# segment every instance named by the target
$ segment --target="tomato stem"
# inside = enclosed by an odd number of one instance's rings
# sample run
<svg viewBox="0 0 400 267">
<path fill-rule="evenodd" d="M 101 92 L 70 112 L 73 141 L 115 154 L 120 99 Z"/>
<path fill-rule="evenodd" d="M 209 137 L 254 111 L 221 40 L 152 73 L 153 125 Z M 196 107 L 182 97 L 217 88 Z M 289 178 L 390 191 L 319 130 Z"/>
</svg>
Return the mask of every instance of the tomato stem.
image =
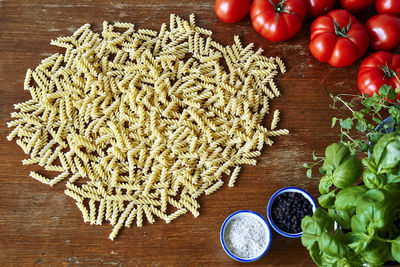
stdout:
<svg viewBox="0 0 400 267">
<path fill-rule="evenodd" d="M 333 21 L 335 33 L 338 37 L 348 37 L 353 38 L 352 36 L 347 34 L 351 26 L 351 17 L 349 23 L 346 27 L 341 27 L 334 19 Z"/>
<path fill-rule="evenodd" d="M 277 4 L 275 5 L 272 0 L 269 0 L 269 1 L 274 8 L 277 15 L 277 23 L 278 25 L 279 18 L 279 14 L 283 12 L 291 14 L 296 14 L 287 9 L 287 7 L 285 3 L 288 0 L 282 0 Z"/>
<path fill-rule="evenodd" d="M 384 72 L 385 77 L 389 79 L 395 77 L 396 77 L 398 81 L 399 80 L 397 76 L 397 73 L 393 70 L 386 64 L 387 65 L 381 65 L 377 66 Z"/>
</svg>

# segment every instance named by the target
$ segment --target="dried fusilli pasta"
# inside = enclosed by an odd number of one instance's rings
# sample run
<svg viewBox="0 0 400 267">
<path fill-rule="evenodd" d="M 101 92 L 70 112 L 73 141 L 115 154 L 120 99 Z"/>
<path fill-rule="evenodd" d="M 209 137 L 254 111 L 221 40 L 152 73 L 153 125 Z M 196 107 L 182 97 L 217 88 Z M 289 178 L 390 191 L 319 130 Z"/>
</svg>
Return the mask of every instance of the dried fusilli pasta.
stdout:
<svg viewBox="0 0 400 267">
<path fill-rule="evenodd" d="M 29 173 L 33 178 L 52 186 L 67 178 L 65 194 L 75 200 L 85 222 L 98 225 L 107 220 L 114 227 L 108 238 L 114 239 L 123 226 L 130 227 L 134 220 L 139 228 L 144 224 L 143 216 L 151 224 L 159 217 L 168 223 L 189 211 L 196 217 L 199 213 L 198 196 L 212 194 L 224 184 L 224 174 L 231 175 L 228 185 L 233 186 L 240 171 L 240 164 L 256 164 L 256 160 L 265 144 L 272 145 L 271 137 L 289 134 L 287 129 L 276 129 L 279 118 L 279 111 L 274 112 L 270 130 L 262 125 L 263 118 L 269 113 L 269 100 L 280 94 L 273 80 L 279 72 L 286 72 L 281 58 L 263 56 L 261 48 L 255 52 L 252 43 L 243 48 L 238 36 L 234 36 L 234 45 L 224 46 L 211 39 L 212 31 L 195 26 L 194 14 L 190 16 L 189 22 L 171 14 L 169 27 L 163 23 L 160 32 L 146 29 L 135 30 L 132 23 L 117 22 L 112 24 L 104 22 L 101 34 L 90 31 L 90 24 L 85 24 L 71 36 L 58 38 L 50 43 L 66 49 L 65 54 L 55 54 L 43 60 L 37 68 L 27 71 L 24 88 L 30 92 L 32 99 L 14 106 L 20 111 L 10 114 L 14 120 L 8 123 L 8 127 L 15 127 L 7 138 L 15 141 L 31 157 L 23 160 L 23 164 L 38 164 L 48 171 L 61 173 L 51 179 L 35 172 Z"/>
</svg>

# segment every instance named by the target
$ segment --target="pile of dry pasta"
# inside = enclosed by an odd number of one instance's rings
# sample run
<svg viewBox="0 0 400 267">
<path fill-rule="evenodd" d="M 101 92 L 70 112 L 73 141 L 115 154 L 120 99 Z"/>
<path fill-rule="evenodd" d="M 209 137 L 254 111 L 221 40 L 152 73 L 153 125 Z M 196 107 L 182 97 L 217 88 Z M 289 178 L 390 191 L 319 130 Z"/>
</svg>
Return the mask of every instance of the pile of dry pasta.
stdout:
<svg viewBox="0 0 400 267">
<path fill-rule="evenodd" d="M 31 94 L 31 100 L 14 105 L 19 111 L 10 114 L 14 120 L 8 123 L 8 127 L 15 127 L 8 137 L 9 141 L 16 138 L 16 142 L 31 158 L 23 160 L 23 164 L 38 164 L 48 171 L 60 172 L 57 176 L 51 178 L 32 171 L 31 177 L 51 186 L 67 178 L 65 194 L 74 199 L 83 216 L 84 221 L 93 224 L 100 224 L 107 219 L 114 227 L 109 239 L 114 239 L 123 226 L 130 227 L 134 220 L 139 228 L 145 219 L 152 224 L 155 217 L 163 218 L 167 223 L 190 211 L 195 217 L 199 215 L 197 198 L 204 193 L 209 195 L 222 186 L 224 174 L 230 175 L 228 185 L 233 186 L 243 164 L 255 164 L 264 144 L 272 145 L 271 136 L 287 135 L 289 131 L 276 129 L 279 118 L 279 111 L 274 111 L 270 130 L 262 126 L 263 119 L 269 112 L 269 100 L 280 95 L 273 79 L 279 72 L 285 72 L 285 66 L 279 58 L 262 56 L 262 49 L 253 52 L 253 43 L 243 47 L 238 37 L 234 36 L 234 44 L 225 47 L 211 39 L 211 31 L 196 26 L 193 14 L 187 22 L 176 15 L 171 15 L 169 27 L 164 22 L 159 32 L 146 29 L 134 30 L 134 25 L 129 23 L 104 23 L 102 34 L 91 31 L 88 24 L 84 25 L 71 36 L 57 38 L 52 44 L 66 49 L 65 54 L 55 54 L 43 60 L 35 70 L 28 70 L 24 86 Z"/>
</svg>

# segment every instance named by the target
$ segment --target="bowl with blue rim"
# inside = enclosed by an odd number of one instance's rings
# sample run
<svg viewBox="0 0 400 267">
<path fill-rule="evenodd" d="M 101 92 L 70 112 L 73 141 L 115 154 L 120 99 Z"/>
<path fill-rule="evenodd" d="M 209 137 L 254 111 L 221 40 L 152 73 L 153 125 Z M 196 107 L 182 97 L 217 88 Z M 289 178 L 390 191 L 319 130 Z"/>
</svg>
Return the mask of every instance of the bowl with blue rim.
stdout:
<svg viewBox="0 0 400 267">
<path fill-rule="evenodd" d="M 223 223 L 220 232 L 220 241 L 225 252 L 233 259 L 240 262 L 253 262 L 263 257 L 267 252 L 271 243 L 271 231 L 265 218 L 253 211 L 247 210 L 239 210 L 229 215 Z"/>
<path fill-rule="evenodd" d="M 396 123 L 391 116 L 384 120 L 376 127 L 376 131 L 378 131 L 384 133 L 389 133 L 394 131 L 396 127 Z"/>
<path fill-rule="evenodd" d="M 384 134 L 393 132 L 396 128 L 396 122 L 390 115 L 389 117 L 383 120 L 375 129 L 377 132 L 381 132 L 384 133 Z M 368 157 L 371 157 L 371 154 L 373 147 L 374 144 L 371 144 L 371 142 L 369 143 L 371 146 L 368 152 Z"/>
<path fill-rule="evenodd" d="M 276 232 L 285 237 L 296 238 L 302 236 L 301 221 L 307 214 L 311 216 L 317 208 L 317 204 L 311 195 L 306 191 L 298 187 L 285 187 L 275 192 L 269 200 L 267 208 L 267 217 L 271 226 Z"/>
</svg>

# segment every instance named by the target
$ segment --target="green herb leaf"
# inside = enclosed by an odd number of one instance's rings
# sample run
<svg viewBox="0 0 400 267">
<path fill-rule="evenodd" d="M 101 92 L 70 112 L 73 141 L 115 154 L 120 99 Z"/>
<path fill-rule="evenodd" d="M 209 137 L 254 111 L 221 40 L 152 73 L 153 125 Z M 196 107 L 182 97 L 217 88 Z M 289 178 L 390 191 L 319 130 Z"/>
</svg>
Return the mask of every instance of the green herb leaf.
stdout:
<svg viewBox="0 0 400 267">
<path fill-rule="evenodd" d="M 328 193 L 320 196 L 318 199 L 319 204 L 323 207 L 325 208 L 329 208 L 329 207 L 333 206 L 333 205 L 335 201 L 335 195 L 334 191 L 332 191 Z"/>
<path fill-rule="evenodd" d="M 308 178 L 312 178 L 312 169 L 308 169 L 306 173 L 306 175 Z"/>
<path fill-rule="evenodd" d="M 352 129 L 353 125 L 353 120 L 349 118 L 346 119 L 341 121 L 340 122 L 340 126 L 345 129 L 350 129 L 348 130 Z"/>
<path fill-rule="evenodd" d="M 365 186 L 352 186 L 350 187 L 344 188 L 337 194 L 335 203 L 335 207 L 338 209 L 344 210 L 356 207 L 358 199 L 368 190 Z"/>
<path fill-rule="evenodd" d="M 346 253 L 348 249 L 349 248 L 342 243 L 339 239 L 334 236 L 332 236 L 327 232 L 323 232 L 318 240 L 318 242 L 320 249 L 331 256 L 341 258 L 339 257 L 343 257 Z"/>
<path fill-rule="evenodd" d="M 351 228 L 351 221 L 352 217 L 355 213 L 355 209 L 356 208 L 343 210 L 335 208 L 329 208 L 328 211 L 331 218 L 335 221 L 344 229 L 350 230 Z"/>
<path fill-rule="evenodd" d="M 386 183 L 386 176 L 381 174 L 378 174 L 371 170 L 367 168 L 363 173 L 363 181 L 368 188 L 372 189 L 376 188 L 377 189 L 382 188 Z"/>
<path fill-rule="evenodd" d="M 312 156 L 313 156 L 313 160 L 316 161 L 318 158 L 315 151 L 313 151 Z"/>
<path fill-rule="evenodd" d="M 366 131 L 367 130 L 367 126 L 365 122 L 363 121 L 358 121 L 356 125 L 356 129 L 360 132 L 362 133 Z"/>
<path fill-rule="evenodd" d="M 359 214 L 355 214 L 351 219 L 351 228 L 353 232 L 358 232 L 366 234 L 368 234 L 368 230 L 367 230 L 371 220 L 366 216 L 362 216 Z"/>
<path fill-rule="evenodd" d="M 338 118 L 334 117 L 333 116 L 332 121 L 331 128 L 333 128 L 338 120 Z"/>
<path fill-rule="evenodd" d="M 375 239 L 370 242 L 366 248 L 361 254 L 370 266 L 373 265 L 381 265 L 386 261 L 388 254 L 390 251 L 390 244 Z"/>
<path fill-rule="evenodd" d="M 394 240 L 393 240 L 391 248 L 391 252 L 393 257 L 396 261 L 400 262 L 400 236 L 399 236 Z"/>
<path fill-rule="evenodd" d="M 361 198 L 357 201 L 356 212 L 360 219 L 364 221 L 369 220 L 373 225 L 375 229 L 382 230 L 391 225 L 394 219 L 394 215 L 392 211 L 393 207 L 393 202 L 390 196 L 387 191 L 378 189 L 371 189 L 364 194 L 363 194 Z"/>
<path fill-rule="evenodd" d="M 320 168 L 325 171 L 332 171 L 336 168 L 350 155 L 350 151 L 349 150 L 345 145 L 338 143 L 333 143 L 326 148 L 325 153 L 325 159 L 323 164 L 324 165 Z"/>
<path fill-rule="evenodd" d="M 370 242 L 369 236 L 361 232 L 350 232 L 346 234 L 346 238 L 348 239 L 349 243 L 349 245 L 348 245 L 351 249 L 357 253 L 361 253 L 367 246 Z"/>
<path fill-rule="evenodd" d="M 322 260 L 321 258 L 323 253 L 322 252 L 319 248 L 318 244 L 319 243 L 315 242 L 310 246 L 308 247 L 310 255 L 313 260 L 318 266 L 322 266 Z M 303 239 L 303 237 L 304 233 L 302 236 L 302 241 Z M 308 237 L 304 238 L 305 239 Z"/>
<path fill-rule="evenodd" d="M 362 101 L 362 104 L 366 107 L 372 107 L 374 106 L 375 102 L 374 98 L 370 97 L 367 97 L 366 99 Z"/>
<path fill-rule="evenodd" d="M 303 167 L 305 168 L 309 168 L 309 165 L 307 163 L 303 163 Z"/>
<path fill-rule="evenodd" d="M 399 140 L 394 140 L 386 145 L 385 150 L 380 159 L 378 166 L 378 172 L 391 172 L 392 169 L 399 165 L 400 161 L 400 137 Z"/>
<path fill-rule="evenodd" d="M 392 183 L 400 183 L 400 168 L 399 171 L 396 173 L 388 173 L 387 176 L 387 183 L 391 184 Z"/>
<path fill-rule="evenodd" d="M 361 152 L 367 152 L 370 147 L 369 144 L 365 143 L 364 143 L 359 147 L 361 148 L 359 148 Z"/>
<path fill-rule="evenodd" d="M 393 90 L 389 90 L 388 95 L 387 93 L 387 97 L 389 100 L 393 100 L 397 98 L 397 93 Z"/>
<path fill-rule="evenodd" d="M 361 162 L 356 157 L 352 156 L 352 157 L 347 158 L 347 160 L 337 167 L 333 173 L 333 183 L 336 187 L 341 188 L 347 187 L 355 183 L 361 175 L 363 170 Z"/>
<path fill-rule="evenodd" d="M 328 193 L 330 188 L 332 185 L 332 178 L 328 175 L 326 175 L 322 177 L 319 184 L 319 192 L 322 194 L 326 194 Z"/>
<path fill-rule="evenodd" d="M 382 96 L 387 96 L 389 93 L 391 89 L 391 87 L 390 87 L 385 84 L 384 85 L 383 84 L 379 90 L 379 95 Z"/>
<path fill-rule="evenodd" d="M 375 123 L 379 124 L 383 121 L 381 119 L 374 117 L 372 119 Z M 376 108 L 375 107 L 375 109 L 376 109 Z"/>
<path fill-rule="evenodd" d="M 359 120 L 360 120 L 364 118 L 364 116 L 362 112 L 363 111 L 354 111 L 353 114 L 354 118 L 355 118 Z"/>
</svg>

